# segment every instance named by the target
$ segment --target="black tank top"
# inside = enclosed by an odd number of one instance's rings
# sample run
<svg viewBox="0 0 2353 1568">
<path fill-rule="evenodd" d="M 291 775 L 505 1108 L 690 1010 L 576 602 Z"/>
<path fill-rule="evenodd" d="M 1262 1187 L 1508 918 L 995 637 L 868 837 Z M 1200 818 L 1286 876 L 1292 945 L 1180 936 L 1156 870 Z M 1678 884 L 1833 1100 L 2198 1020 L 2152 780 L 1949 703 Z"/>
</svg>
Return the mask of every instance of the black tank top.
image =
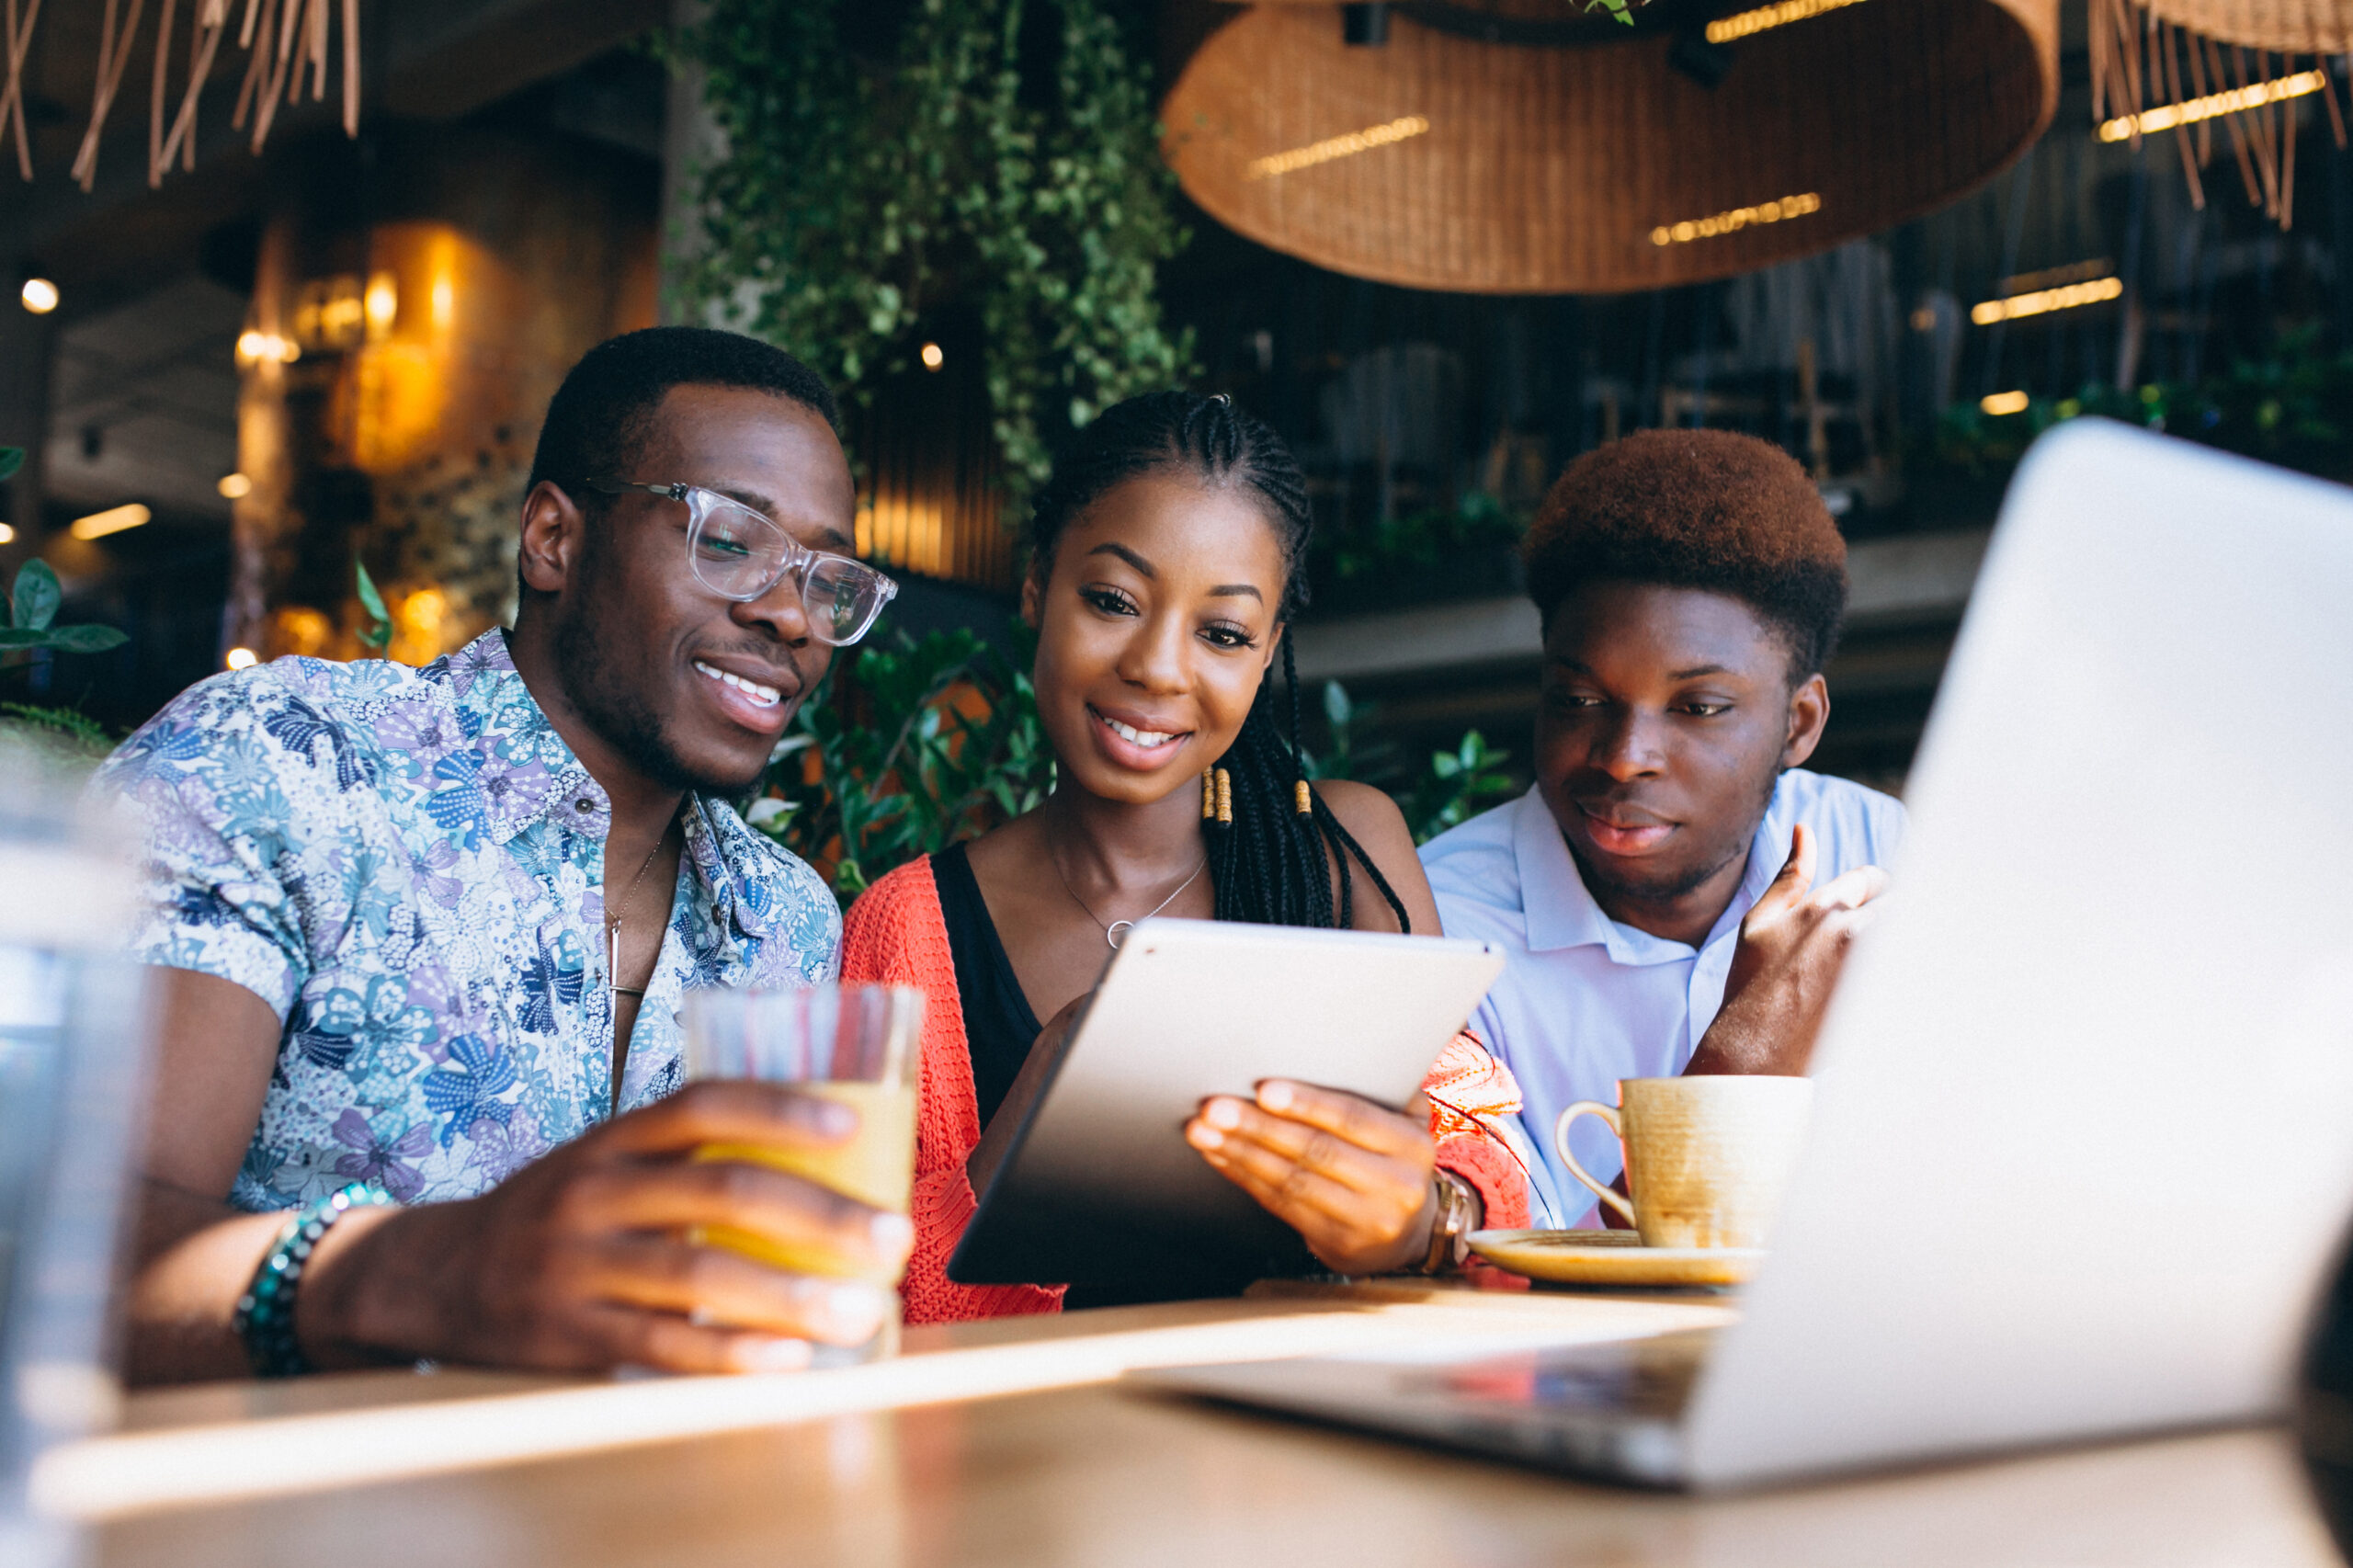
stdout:
<svg viewBox="0 0 2353 1568">
<path fill-rule="evenodd" d="M 1042 1028 L 1019 984 L 971 868 L 964 845 L 960 843 L 931 857 L 931 865 L 952 957 L 982 1128 L 985 1129 L 1005 1098 Z"/>
</svg>

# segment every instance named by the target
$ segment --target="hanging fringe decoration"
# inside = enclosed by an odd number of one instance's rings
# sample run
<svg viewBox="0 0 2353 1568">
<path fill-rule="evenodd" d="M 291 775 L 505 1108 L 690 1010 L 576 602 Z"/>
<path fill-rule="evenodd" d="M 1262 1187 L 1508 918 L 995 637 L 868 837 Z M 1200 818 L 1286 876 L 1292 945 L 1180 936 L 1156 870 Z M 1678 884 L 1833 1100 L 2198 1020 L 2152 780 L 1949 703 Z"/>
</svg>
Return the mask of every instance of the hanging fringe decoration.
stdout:
<svg viewBox="0 0 2353 1568">
<path fill-rule="evenodd" d="M 197 105 L 228 23 L 229 0 L 200 0 L 192 15 L 191 65 L 188 81 L 171 126 L 151 160 L 150 185 L 157 186 L 177 154 L 184 171 L 193 169 Z M 164 78 L 164 54 L 159 49 L 156 82 L 159 95 Z"/>
<path fill-rule="evenodd" d="M 5 0 L 5 85 L 0 85 L 0 142 L 13 133 L 21 177 L 28 182 L 32 178 L 30 151 L 23 108 L 23 71 L 41 0 L 25 0 L 20 22 L 18 0 Z"/>
<path fill-rule="evenodd" d="M 2205 207 L 2204 170 L 2211 166 L 2216 122 L 2224 131 L 2248 201 L 2286 231 L 2293 225 L 2297 99 L 2320 97 L 2337 147 L 2347 145 L 2346 116 L 2337 100 L 2340 75 L 2353 80 L 2353 0 L 2088 0 L 2094 116 L 2103 141 L 2129 141 L 2139 151 L 2144 135 L 2171 131 L 2194 207 Z"/>
<path fill-rule="evenodd" d="M 70 173 L 85 192 L 93 188 L 100 136 L 129 61 L 144 0 L 131 0 L 128 19 L 118 28 L 118 0 L 106 0 L 98 60 L 94 88 L 92 117 Z"/>
<path fill-rule="evenodd" d="M 252 125 L 251 150 L 261 153 L 280 105 L 299 102 L 306 78 L 311 100 L 324 101 L 331 74 L 338 77 L 342 125 L 347 136 L 357 137 L 360 111 L 359 0 L 244 0 L 236 43 L 250 52 L 232 121 L 233 130 Z M 234 0 L 189 0 L 187 80 L 176 97 L 169 90 L 178 0 L 159 0 L 149 93 L 148 184 L 157 187 L 176 161 L 184 171 L 194 170 L 198 106 L 230 25 Z M 146 0 L 106 0 L 91 115 L 70 173 L 85 192 L 94 188 L 101 140 L 137 40 Z M 32 158 L 25 115 L 25 68 L 43 0 L 0 0 L 0 148 L 13 138 L 19 177 L 33 179 Z M 338 12 L 342 37 L 338 72 L 331 62 L 331 35 Z"/>
</svg>

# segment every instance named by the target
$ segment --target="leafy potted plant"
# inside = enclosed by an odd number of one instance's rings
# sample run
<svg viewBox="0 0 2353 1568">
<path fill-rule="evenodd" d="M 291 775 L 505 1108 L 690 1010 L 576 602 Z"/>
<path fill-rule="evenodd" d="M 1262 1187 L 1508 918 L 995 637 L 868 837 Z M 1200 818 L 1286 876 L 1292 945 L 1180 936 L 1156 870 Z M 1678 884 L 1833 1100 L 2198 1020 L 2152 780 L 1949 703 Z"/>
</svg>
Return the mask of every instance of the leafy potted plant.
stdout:
<svg viewBox="0 0 2353 1568">
<path fill-rule="evenodd" d="M 63 589 L 51 567 L 36 557 L 19 568 L 7 598 L 0 601 L 0 668 L 25 668 L 39 652 L 101 653 L 124 643 L 128 636 L 118 629 L 96 624 L 56 625 L 56 618 L 63 606 Z M 85 760 L 102 754 L 112 742 L 103 727 L 74 709 L 39 706 L 19 701 L 0 701 L 0 731 L 45 750 Z M 0 482 L 13 477 L 25 460 L 21 448 L 0 448 Z"/>
</svg>

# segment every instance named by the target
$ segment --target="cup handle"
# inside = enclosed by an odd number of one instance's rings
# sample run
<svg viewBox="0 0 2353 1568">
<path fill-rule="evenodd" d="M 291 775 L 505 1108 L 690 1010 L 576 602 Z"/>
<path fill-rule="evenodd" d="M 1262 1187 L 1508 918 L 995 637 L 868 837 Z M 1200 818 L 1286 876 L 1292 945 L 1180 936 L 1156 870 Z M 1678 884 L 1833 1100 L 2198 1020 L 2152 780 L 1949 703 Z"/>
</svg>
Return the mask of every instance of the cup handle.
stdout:
<svg viewBox="0 0 2353 1568">
<path fill-rule="evenodd" d="M 1623 1131 L 1617 1108 L 1595 1101 L 1579 1101 L 1565 1108 L 1557 1119 L 1554 1133 L 1555 1149 L 1566 1168 L 1575 1178 L 1622 1216 L 1630 1226 L 1637 1224 L 1633 1207 L 1614 1189 L 1597 1181 L 1580 1165 L 1569 1145 L 1567 1135 L 1571 1122 L 1581 1114 L 1591 1114 L 1603 1119 L 1623 1142 Z"/>
</svg>

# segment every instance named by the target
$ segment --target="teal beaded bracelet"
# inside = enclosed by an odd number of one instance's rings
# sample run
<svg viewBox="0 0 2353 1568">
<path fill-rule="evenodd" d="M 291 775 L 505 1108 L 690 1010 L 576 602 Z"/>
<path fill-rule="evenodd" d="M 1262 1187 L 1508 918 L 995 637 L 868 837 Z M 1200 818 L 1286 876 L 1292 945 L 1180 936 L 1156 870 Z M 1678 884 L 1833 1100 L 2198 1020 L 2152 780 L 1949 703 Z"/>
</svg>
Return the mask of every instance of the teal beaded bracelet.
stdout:
<svg viewBox="0 0 2353 1568">
<path fill-rule="evenodd" d="M 296 1342 L 295 1310 L 300 1282 L 311 1255 L 329 1229 L 353 1208 L 392 1204 L 396 1200 L 373 1182 L 354 1182 L 301 1210 L 281 1230 L 262 1260 L 236 1307 L 232 1325 L 244 1344 L 255 1375 L 264 1378 L 293 1377 L 313 1370 Z"/>
</svg>

